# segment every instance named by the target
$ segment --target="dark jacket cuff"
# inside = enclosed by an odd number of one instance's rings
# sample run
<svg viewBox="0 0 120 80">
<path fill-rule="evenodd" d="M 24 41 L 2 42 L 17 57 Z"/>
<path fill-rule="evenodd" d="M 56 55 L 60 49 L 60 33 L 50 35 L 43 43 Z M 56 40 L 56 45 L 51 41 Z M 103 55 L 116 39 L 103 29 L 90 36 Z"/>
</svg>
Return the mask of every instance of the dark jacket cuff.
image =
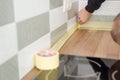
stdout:
<svg viewBox="0 0 120 80">
<path fill-rule="evenodd" d="M 92 9 L 88 6 L 85 7 L 85 8 L 88 12 L 93 13 L 95 10 Z"/>
</svg>

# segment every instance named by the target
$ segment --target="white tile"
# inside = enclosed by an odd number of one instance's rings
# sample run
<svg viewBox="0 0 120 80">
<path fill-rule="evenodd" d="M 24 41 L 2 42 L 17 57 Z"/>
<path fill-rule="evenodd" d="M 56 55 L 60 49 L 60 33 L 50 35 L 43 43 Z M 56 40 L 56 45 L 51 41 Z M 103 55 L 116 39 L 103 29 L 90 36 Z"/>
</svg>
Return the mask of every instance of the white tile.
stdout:
<svg viewBox="0 0 120 80">
<path fill-rule="evenodd" d="M 80 10 L 86 6 L 87 5 L 87 1 L 85 0 L 79 0 L 79 10 Z"/>
<path fill-rule="evenodd" d="M 113 16 L 117 15 L 120 11 L 120 1 L 105 1 L 102 6 L 101 6 L 99 10 L 95 11 L 95 13 L 93 14 L 98 15 L 109 15 Z"/>
<path fill-rule="evenodd" d="M 70 0 L 73 2 L 79 1 L 77 0 Z"/>
<path fill-rule="evenodd" d="M 48 49 L 50 46 L 50 34 L 48 34 L 44 36 L 39 39 L 30 45 L 26 47 L 20 51 L 18 53 L 19 69 L 19 74 L 21 80 L 34 66 L 34 54 L 40 50 L 44 49 Z"/>
<path fill-rule="evenodd" d="M 74 18 L 71 18 L 68 22 L 67 28 L 68 30 L 76 24 L 76 17 L 72 17 Z"/>
<path fill-rule="evenodd" d="M 16 21 L 20 21 L 31 17 L 36 16 L 47 11 L 49 11 L 49 0 L 14 0 L 14 6 L 15 10 L 14 8 L 15 12 L 15 19 Z"/>
<path fill-rule="evenodd" d="M 14 23 L 10 23 L 12 24 L 8 24 L 4 26 L 0 27 L 0 66 L 2 64 L 12 57 L 16 54 L 17 54 L 18 49 L 17 46 L 17 37 L 16 28 L 16 24 Z"/>
<path fill-rule="evenodd" d="M 59 7 L 59 8 L 54 9 L 50 11 L 50 31 L 53 31 L 62 25 L 66 22 L 67 22 L 67 13 L 65 12 L 63 12 L 63 7 Z"/>
</svg>

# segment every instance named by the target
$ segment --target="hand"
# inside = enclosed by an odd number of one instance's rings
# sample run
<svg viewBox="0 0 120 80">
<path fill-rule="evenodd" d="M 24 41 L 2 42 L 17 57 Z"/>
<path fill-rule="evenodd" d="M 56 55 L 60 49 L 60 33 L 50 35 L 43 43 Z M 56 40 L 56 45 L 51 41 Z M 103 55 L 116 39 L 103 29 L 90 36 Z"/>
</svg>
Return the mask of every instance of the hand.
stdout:
<svg viewBox="0 0 120 80">
<path fill-rule="evenodd" d="M 91 13 L 89 12 L 84 8 L 82 9 L 78 12 L 78 18 L 80 22 L 80 24 L 83 24 L 87 22 L 91 16 Z"/>
</svg>

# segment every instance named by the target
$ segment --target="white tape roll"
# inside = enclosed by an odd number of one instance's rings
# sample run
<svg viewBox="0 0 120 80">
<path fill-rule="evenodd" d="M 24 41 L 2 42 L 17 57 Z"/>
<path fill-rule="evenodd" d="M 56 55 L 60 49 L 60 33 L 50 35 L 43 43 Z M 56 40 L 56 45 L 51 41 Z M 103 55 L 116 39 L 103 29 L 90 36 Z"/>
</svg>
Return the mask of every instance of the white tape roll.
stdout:
<svg viewBox="0 0 120 80">
<path fill-rule="evenodd" d="M 38 69 L 43 70 L 49 70 L 57 68 L 59 65 L 59 53 L 54 51 L 56 54 L 51 56 L 41 56 L 37 54 L 39 53 L 35 54 L 35 65 Z M 52 52 L 53 52 L 53 51 L 52 50 Z"/>
</svg>

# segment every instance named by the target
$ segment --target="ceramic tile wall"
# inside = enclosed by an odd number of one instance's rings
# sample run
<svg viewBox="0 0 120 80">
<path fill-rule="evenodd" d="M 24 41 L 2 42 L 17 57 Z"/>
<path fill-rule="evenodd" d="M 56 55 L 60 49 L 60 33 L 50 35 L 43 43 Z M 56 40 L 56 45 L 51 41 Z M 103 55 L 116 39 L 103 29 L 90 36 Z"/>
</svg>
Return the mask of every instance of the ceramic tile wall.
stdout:
<svg viewBox="0 0 120 80">
<path fill-rule="evenodd" d="M 66 33 L 67 27 L 67 23 L 64 24 L 55 30 L 51 32 L 51 43 L 52 45 L 55 44 L 58 39 L 63 35 L 64 35 L 65 31 Z"/>
<path fill-rule="evenodd" d="M 0 80 L 20 80 L 34 67 L 34 63 L 33 58 L 34 58 L 34 54 L 38 51 L 45 48 L 46 49 L 51 47 L 66 31 L 76 23 L 76 21 L 75 17 L 78 11 L 78 0 L 72 0 L 73 4 L 73 6 L 71 10 L 67 12 L 63 12 L 63 1 L 61 0 L 4 0 L 6 1 L 2 0 L 0 2 Z M 70 13 L 73 11 L 74 11 L 72 14 Z"/>
<path fill-rule="evenodd" d="M 17 24 L 18 39 L 18 45 L 19 49 L 21 49 L 30 44 L 41 37 L 49 32 L 49 13 L 48 12 L 43 14 L 42 14 L 38 16 L 36 16 L 32 18 L 28 19 L 24 21 L 22 21 L 18 23 Z"/>
<path fill-rule="evenodd" d="M 14 14 L 13 10 L 14 12 L 13 5 L 13 0 L 1 0 L 0 3 L 0 27 L 3 25 L 10 23 L 14 21 Z"/>
<path fill-rule="evenodd" d="M 17 57 L 19 56 L 16 55 L 14 56 L 10 59 L 6 61 L 6 62 L 1 65 L 0 66 L 0 80 L 19 80 L 19 76 L 18 65 L 18 61 Z"/>
</svg>

